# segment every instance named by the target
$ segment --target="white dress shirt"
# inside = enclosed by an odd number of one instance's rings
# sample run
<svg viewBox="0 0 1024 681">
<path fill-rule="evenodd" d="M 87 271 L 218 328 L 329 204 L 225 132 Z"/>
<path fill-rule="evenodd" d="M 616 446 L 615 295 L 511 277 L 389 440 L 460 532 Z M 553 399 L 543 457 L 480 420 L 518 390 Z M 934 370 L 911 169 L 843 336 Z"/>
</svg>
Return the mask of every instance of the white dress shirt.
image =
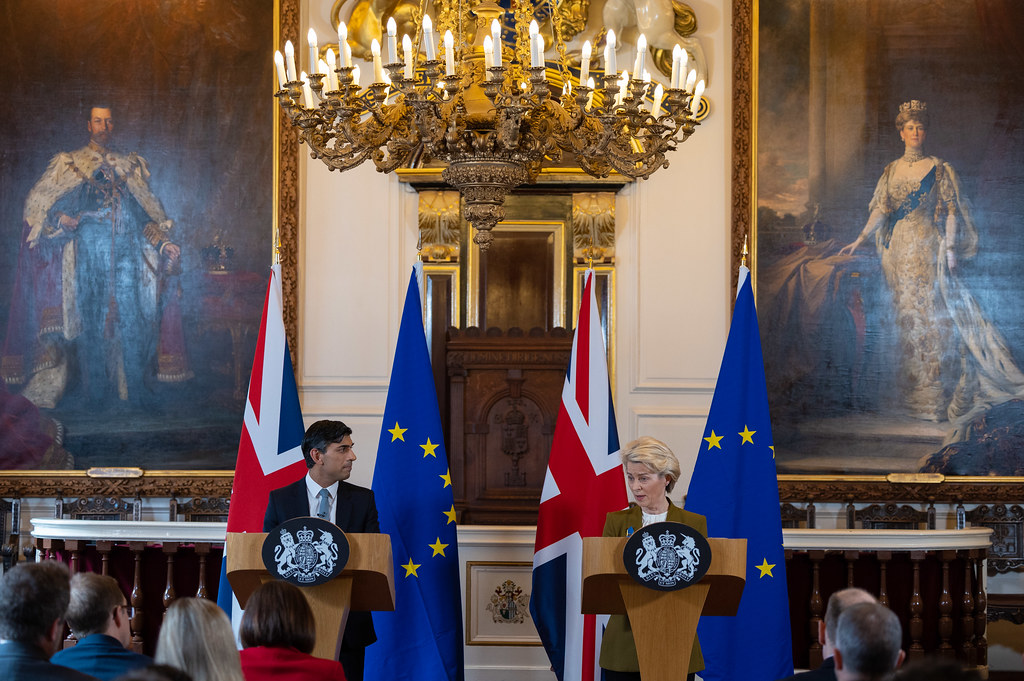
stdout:
<svg viewBox="0 0 1024 681">
<path fill-rule="evenodd" d="M 307 499 L 311 516 L 317 516 L 320 505 L 320 492 L 323 488 L 311 478 L 307 472 L 305 478 L 307 493 Z M 329 496 L 329 510 L 327 520 L 336 525 L 337 495 L 340 482 L 336 482 L 326 488 Z"/>
</svg>

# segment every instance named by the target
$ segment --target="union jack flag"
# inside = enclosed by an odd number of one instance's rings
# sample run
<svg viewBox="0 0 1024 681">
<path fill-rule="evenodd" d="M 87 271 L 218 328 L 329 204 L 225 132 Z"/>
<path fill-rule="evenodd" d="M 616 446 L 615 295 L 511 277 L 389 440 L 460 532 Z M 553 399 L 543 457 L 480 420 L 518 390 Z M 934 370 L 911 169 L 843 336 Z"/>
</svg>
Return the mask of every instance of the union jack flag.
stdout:
<svg viewBox="0 0 1024 681">
<path fill-rule="evenodd" d="M 592 681 L 600 678 L 598 663 L 601 633 L 597 615 L 581 615 L 582 537 L 601 536 L 607 513 L 625 508 L 627 501 L 619 454 L 619 444 L 610 390 L 606 354 L 594 286 L 594 271 L 587 270 L 577 326 L 540 502 L 533 568 L 533 583 L 530 610 L 556 675 L 560 681 Z"/>
<path fill-rule="evenodd" d="M 306 468 L 301 450 L 304 428 L 293 369 L 284 331 L 280 264 L 272 266 L 247 396 L 229 509 L 227 532 L 261 532 L 270 491 L 294 482 L 305 475 Z M 222 564 L 222 572 L 218 594 L 218 604 L 233 616 L 232 593 L 226 579 L 226 559 Z"/>
</svg>

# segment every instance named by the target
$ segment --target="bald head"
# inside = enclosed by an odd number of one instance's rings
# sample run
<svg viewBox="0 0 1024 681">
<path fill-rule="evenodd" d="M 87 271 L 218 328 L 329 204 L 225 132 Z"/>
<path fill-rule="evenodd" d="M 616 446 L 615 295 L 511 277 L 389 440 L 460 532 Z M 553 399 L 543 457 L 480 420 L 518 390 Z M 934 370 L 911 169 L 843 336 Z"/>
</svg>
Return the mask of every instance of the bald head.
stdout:
<svg viewBox="0 0 1024 681">
<path fill-rule="evenodd" d="M 871 593 L 859 588 L 847 588 L 833 593 L 829 599 L 822 628 L 819 632 L 819 640 L 823 647 L 823 657 L 830 657 L 835 646 L 835 635 L 839 619 L 843 611 L 852 606 L 861 603 L 874 603 L 878 601 Z"/>
</svg>

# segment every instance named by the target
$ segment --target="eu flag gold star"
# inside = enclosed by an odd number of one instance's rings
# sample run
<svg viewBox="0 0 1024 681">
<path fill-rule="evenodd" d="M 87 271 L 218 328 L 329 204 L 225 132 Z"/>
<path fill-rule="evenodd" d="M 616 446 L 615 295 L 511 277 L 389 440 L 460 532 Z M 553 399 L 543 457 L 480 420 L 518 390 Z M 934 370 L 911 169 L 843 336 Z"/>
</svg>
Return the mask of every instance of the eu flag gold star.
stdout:
<svg viewBox="0 0 1024 681">
<path fill-rule="evenodd" d="M 773 458 L 774 460 L 775 458 L 775 449 L 774 445 L 770 446 L 769 447 L 772 452 Z"/>
<path fill-rule="evenodd" d="M 406 432 L 407 428 L 401 428 L 396 420 L 395 427 L 387 431 L 392 434 L 392 443 L 396 440 L 402 440 L 404 443 L 404 432 Z"/>
<path fill-rule="evenodd" d="M 745 425 L 744 431 L 737 433 L 742 437 L 741 445 L 745 443 L 749 443 L 753 444 L 752 436 L 757 432 L 755 431 L 751 431 L 747 425 Z"/>
<path fill-rule="evenodd" d="M 761 573 L 758 577 L 762 578 L 765 576 L 774 577 L 771 571 L 775 566 L 775 564 L 768 564 L 766 558 L 763 558 L 763 564 L 755 566 Z"/>
<path fill-rule="evenodd" d="M 428 437 L 426 444 L 420 445 L 424 452 L 424 458 L 429 455 L 436 458 L 435 450 L 439 445 L 439 443 L 436 444 L 431 442 L 430 438 Z"/>
<path fill-rule="evenodd" d="M 720 442 L 723 438 L 723 436 L 716 436 L 716 435 L 713 429 L 710 436 L 702 439 L 708 442 L 708 452 L 712 448 L 717 448 L 721 450 Z"/>
<path fill-rule="evenodd" d="M 406 572 L 404 576 L 406 577 L 413 576 L 418 577 L 417 570 L 421 565 L 419 564 L 415 564 L 410 557 L 408 564 L 402 565 Z"/>
<path fill-rule="evenodd" d="M 444 475 L 439 476 L 445 483 L 443 487 L 447 487 L 451 485 L 451 480 L 450 469 L 448 469 Z"/>
<path fill-rule="evenodd" d="M 447 519 L 446 525 L 456 522 L 456 512 L 453 504 L 450 510 L 451 511 L 443 512 Z"/>
<path fill-rule="evenodd" d="M 450 545 L 441 543 L 438 536 L 434 544 L 427 545 L 433 550 L 433 557 L 440 555 L 445 558 L 444 549 Z"/>
</svg>

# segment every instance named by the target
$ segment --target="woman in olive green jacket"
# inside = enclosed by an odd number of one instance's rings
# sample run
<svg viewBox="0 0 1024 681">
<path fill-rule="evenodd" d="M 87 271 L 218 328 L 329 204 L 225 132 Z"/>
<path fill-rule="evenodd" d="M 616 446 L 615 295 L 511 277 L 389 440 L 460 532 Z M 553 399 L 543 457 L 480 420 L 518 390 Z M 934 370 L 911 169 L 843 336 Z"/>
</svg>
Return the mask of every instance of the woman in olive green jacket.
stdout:
<svg viewBox="0 0 1024 681">
<path fill-rule="evenodd" d="M 673 452 L 663 442 L 651 437 L 642 437 L 627 444 L 621 454 L 629 488 L 636 502 L 625 510 L 608 513 L 602 536 L 611 537 L 628 536 L 646 525 L 663 521 L 678 522 L 691 526 L 707 537 L 706 520 L 704 516 L 686 511 L 672 504 L 668 497 L 680 475 L 680 466 Z M 638 658 L 629 619 L 624 615 L 612 615 L 603 636 L 600 655 L 600 666 L 605 669 L 607 681 L 640 680 Z M 699 642 L 695 641 L 687 669 L 689 675 L 704 668 Z"/>
</svg>

